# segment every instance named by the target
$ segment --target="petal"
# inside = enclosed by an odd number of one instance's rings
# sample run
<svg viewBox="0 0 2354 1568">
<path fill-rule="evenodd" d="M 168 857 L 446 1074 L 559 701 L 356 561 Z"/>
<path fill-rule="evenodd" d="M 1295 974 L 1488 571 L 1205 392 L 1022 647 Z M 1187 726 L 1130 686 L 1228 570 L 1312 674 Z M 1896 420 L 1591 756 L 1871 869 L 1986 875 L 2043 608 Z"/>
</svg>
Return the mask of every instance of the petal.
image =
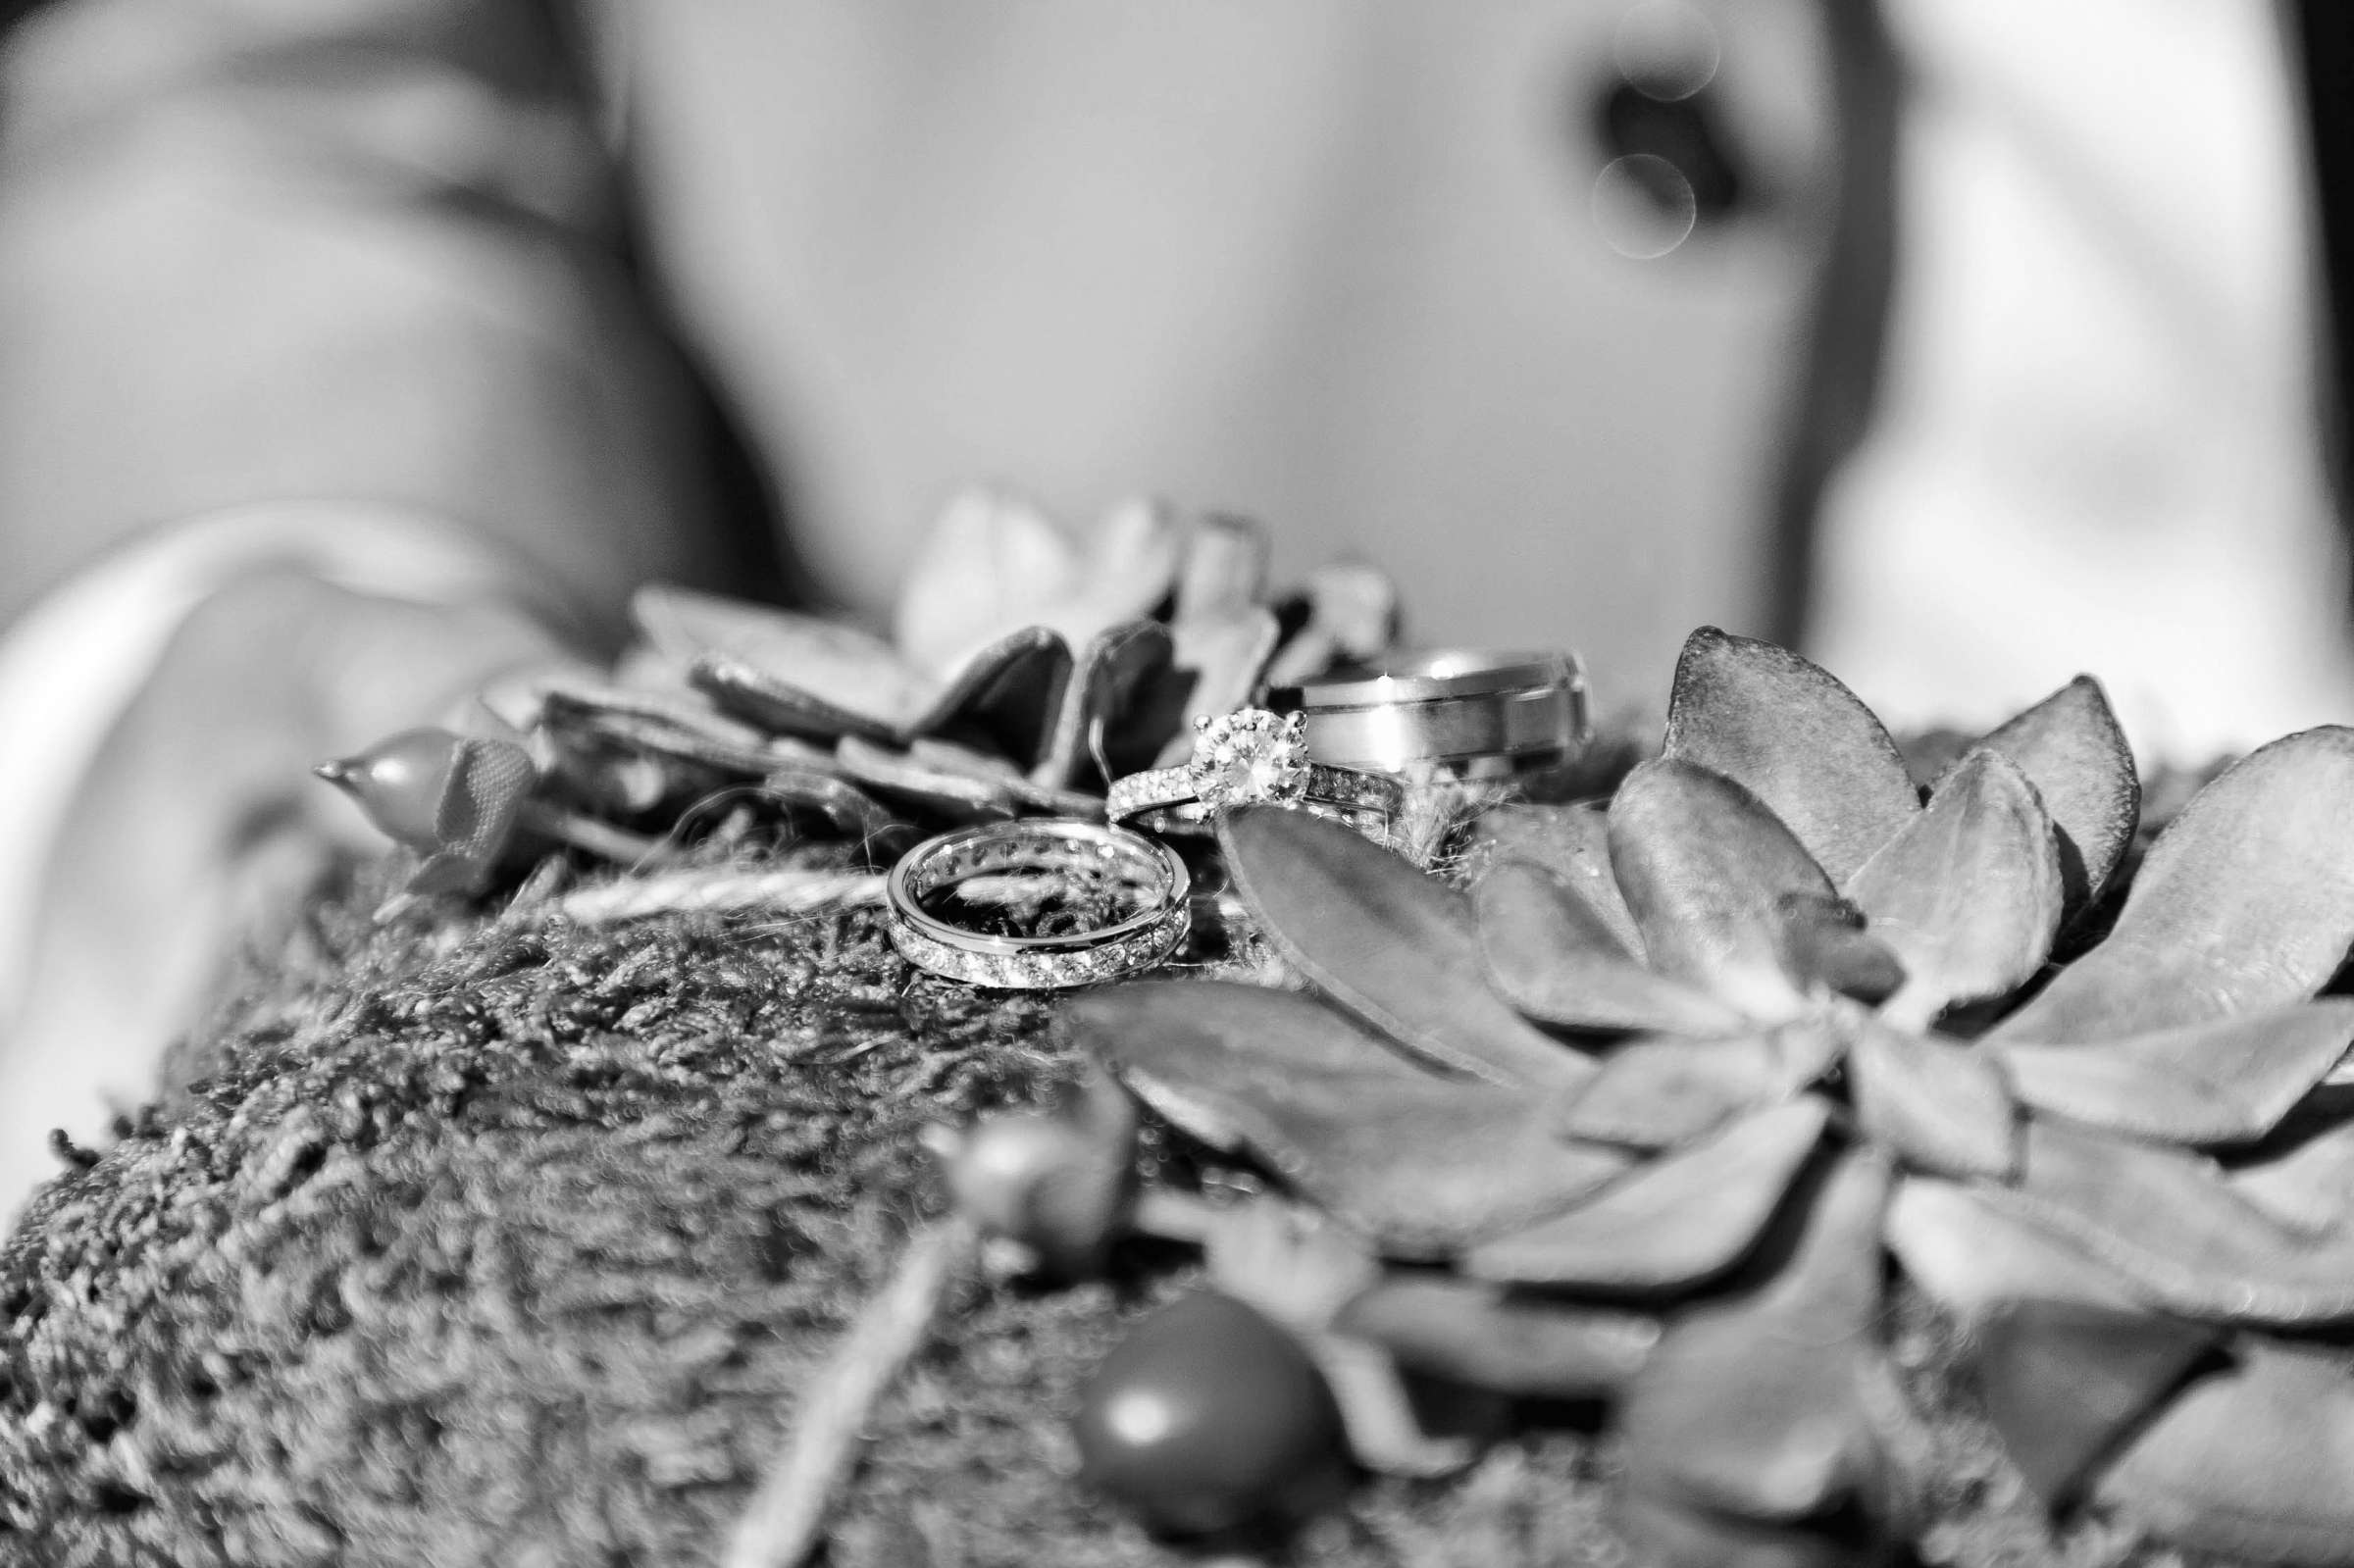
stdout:
<svg viewBox="0 0 2354 1568">
<path fill-rule="evenodd" d="M 1508 1086 L 1557 1087 L 1583 1080 L 1592 1070 L 1587 1059 L 1522 1020 L 1488 985 L 1473 911 L 1463 894 L 1346 827 L 1303 811 L 1263 805 L 1236 810 L 1220 821 L 1218 838 L 1237 888 L 1279 952 L 1315 986 L 1345 1010 L 1439 1067 Z"/>
<path fill-rule="evenodd" d="M 989 745 L 1026 769 L 1036 763 L 1047 744 L 1074 665 L 1072 653 L 1059 634 L 1042 626 L 1014 631 L 972 655 L 949 679 L 944 689 L 894 737 L 903 744 L 918 736 L 943 735 Z"/>
<path fill-rule="evenodd" d="M 2111 936 L 1992 1033 L 2001 1039 L 2074 1042 L 2116 1038 L 2285 1004 L 2312 996 L 2335 971 L 2354 939 L 2354 816 L 2344 806 L 2354 795 L 2354 730 L 2328 726 L 2287 737 L 2253 752 L 2194 796 L 2154 844 L 2134 877 Z"/>
<path fill-rule="evenodd" d="M 1562 1207 L 1626 1169 L 1623 1154 L 1560 1141 L 1542 1125 L 1540 1104 L 1527 1094 L 1435 1076 L 1305 994 L 1214 982 L 1142 982 L 1074 997 L 1061 1013 L 1075 1041 L 1112 1067 L 1156 1110 L 1191 1134 L 1220 1147 L 1247 1149 L 1278 1175 L 1395 1256 L 1437 1257 Z"/>
<path fill-rule="evenodd" d="M 1865 1365 L 1882 1310 L 1878 1235 L 1889 1187 L 1889 1168 L 1867 1150 L 1844 1153 L 1790 1209 L 1733 1295 L 1702 1301 L 1671 1320 L 1663 1341 L 1631 1388 L 1621 1415 L 1629 1488 L 1639 1494 L 1685 1502 L 1754 1520 L 1789 1522 L 1820 1517 L 1853 1502 L 1872 1506 L 1881 1448 L 1864 1391 Z"/>
<path fill-rule="evenodd" d="M 2251 1142 L 2269 1132 L 2330 1072 L 2354 1039 L 2354 999 L 2328 998 L 2250 1015 L 2083 1044 L 2002 1043 L 1987 1047 L 2004 1057 L 2019 1096 L 2029 1104 L 2097 1126 L 2180 1143 Z"/>
<path fill-rule="evenodd" d="M 1472 828 L 1473 857 L 1481 861 L 1522 860 L 1544 867 L 1580 895 L 1626 951 L 1642 954 L 1642 938 L 1618 889 L 1610 855 L 1607 802 L 1588 801 L 1558 805 L 1512 804 L 1494 808 L 1479 817 Z"/>
<path fill-rule="evenodd" d="M 2019 1116 L 1998 1060 L 1969 1045 L 1894 1029 L 1868 1015 L 1853 1019 L 1848 1063 L 1859 1121 L 1867 1134 L 1889 1148 L 1908 1168 L 1939 1175 L 2007 1179 L 2017 1167 Z"/>
<path fill-rule="evenodd" d="M 894 609 L 893 640 L 911 667 L 944 679 L 975 651 L 1013 631 L 1046 623 L 1048 610 L 1076 589 L 1082 575 L 1077 551 L 1055 523 L 1032 501 L 1001 489 L 974 486 L 952 498 L 916 553 Z"/>
<path fill-rule="evenodd" d="M 2239 1342 L 2232 1365 L 2195 1381 L 2133 1440 L 2094 1489 L 2094 1500 L 2174 1544 L 2236 1559 L 2299 1565 L 2346 1565 L 2354 1555 L 2354 1384 L 2341 1351 L 2248 1338 Z"/>
<path fill-rule="evenodd" d="M 1518 1291 L 1445 1274 L 1419 1270 L 1394 1271 L 1344 1307 L 1333 1321 L 1335 1330 L 1379 1343 L 1406 1370 L 1521 1398 L 1584 1399 L 1614 1394 L 1640 1368 L 1661 1336 L 1657 1317 Z"/>
<path fill-rule="evenodd" d="M 1169 726 L 1178 723 L 1174 709 L 1155 720 L 1138 711 L 1147 693 L 1167 682 L 1173 652 L 1168 631 L 1154 621 L 1136 620 L 1102 629 L 1082 646 L 1058 705 L 1049 733 L 1032 775 L 1040 784 L 1066 786 L 1084 780 L 1102 784 L 1150 766 Z"/>
<path fill-rule="evenodd" d="M 2034 786 L 2054 826 L 2067 911 L 2072 914 L 2097 898 L 2129 845 L 2140 815 L 2140 786 L 2130 749 L 2097 680 L 2081 675 L 2054 694 L 2007 722 L 1978 743 L 2016 763 Z"/>
<path fill-rule="evenodd" d="M 1787 968 L 1785 933 L 1793 911 L 1811 911 L 1838 899 L 1826 876 L 1786 828 L 1746 787 L 1702 766 L 1670 758 L 1644 764 L 1628 775 L 1609 808 L 1609 835 L 1612 864 L 1654 971 L 1703 987 L 1755 1021 L 1775 1023 L 1803 1012 L 1807 998 Z"/>
<path fill-rule="evenodd" d="M 2031 1119 L 2025 1125 L 2021 1175 L 2016 1186 L 1982 1188 L 1986 1201 L 2059 1235 L 2124 1277 L 2160 1306 L 2194 1317 L 2279 1324 L 2335 1323 L 2354 1316 L 2354 1225 L 2312 1231 L 2298 1230 L 2234 1190 L 2211 1161 L 2058 1122 Z"/>
<path fill-rule="evenodd" d="M 1575 1287 L 1610 1291 L 1652 1291 L 1695 1286 L 1730 1270 L 1756 1245 L 1801 1168 L 1819 1142 L 1828 1110 L 1821 1099 L 1810 1097 L 1752 1115 L 1707 1140 L 1651 1160 L 1560 1215 L 1467 1249 L 1458 1266 L 1472 1278 L 1514 1284 Z"/>
<path fill-rule="evenodd" d="M 1846 686 L 1808 660 L 1771 644 L 1703 627 L 1688 638 L 1675 672 L 1663 755 L 1699 765 L 1735 780 L 1764 802 L 1835 880 L 1843 882 L 1919 810 L 1919 793 L 1896 748 L 1879 722 Z"/>
<path fill-rule="evenodd" d="M 1845 1046 L 1838 1033 L 1817 1020 L 1804 1019 L 1770 1032 L 1714 1039 L 1653 1037 L 1631 1040 L 1610 1050 L 1591 1082 L 1570 1091 L 1554 1111 L 1552 1124 L 1561 1136 L 1644 1149 L 1668 1148 L 1704 1135 L 1734 1115 L 1789 1097 L 1821 1076 Z"/>
<path fill-rule="evenodd" d="M 1744 1027 L 1740 1014 L 1705 991 L 1654 974 L 1629 952 L 1579 892 L 1541 867 L 1523 861 L 1494 863 L 1475 888 L 1475 907 L 1488 975 L 1502 995 L 1523 1014 L 1553 1025 L 1604 1031 L 1649 1031 L 1710 1036 L 1733 1035 Z"/>
<path fill-rule="evenodd" d="M 1868 915 L 1870 932 L 1892 947 L 1908 972 L 1905 986 L 1885 1006 L 1890 1018 L 1913 1027 L 1925 1026 L 1949 1005 L 2008 994 L 2039 972 L 2058 925 L 2062 902 L 2061 865 L 2051 823 L 2025 775 L 1998 752 L 1973 750 L 1940 784 L 1927 805 L 1859 869 L 1843 889 Z"/>
</svg>

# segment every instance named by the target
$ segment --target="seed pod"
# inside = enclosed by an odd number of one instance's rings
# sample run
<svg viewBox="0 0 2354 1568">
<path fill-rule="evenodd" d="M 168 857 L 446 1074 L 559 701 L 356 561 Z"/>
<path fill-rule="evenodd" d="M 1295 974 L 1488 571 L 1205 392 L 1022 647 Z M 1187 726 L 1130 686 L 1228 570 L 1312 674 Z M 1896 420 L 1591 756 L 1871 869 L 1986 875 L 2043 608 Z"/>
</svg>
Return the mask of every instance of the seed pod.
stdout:
<svg viewBox="0 0 2354 1568">
<path fill-rule="evenodd" d="M 1213 1290 L 1185 1296 L 1145 1320 L 1105 1357 L 1083 1392 L 1074 1428 L 1084 1478 L 1160 1536 L 1197 1536 L 1299 1519 L 1329 1502 L 1347 1484 L 1350 1468 L 1342 1419 L 1333 1394 L 1313 1361 L 1291 1336 L 1253 1308 Z"/>
<path fill-rule="evenodd" d="M 401 733 L 353 756 L 321 764 L 313 771 L 350 795 L 378 828 L 425 858 L 407 889 L 415 894 L 477 887 L 504 850 L 537 776 L 526 750 L 507 740 L 458 735 L 444 730 L 421 729 Z"/>
</svg>

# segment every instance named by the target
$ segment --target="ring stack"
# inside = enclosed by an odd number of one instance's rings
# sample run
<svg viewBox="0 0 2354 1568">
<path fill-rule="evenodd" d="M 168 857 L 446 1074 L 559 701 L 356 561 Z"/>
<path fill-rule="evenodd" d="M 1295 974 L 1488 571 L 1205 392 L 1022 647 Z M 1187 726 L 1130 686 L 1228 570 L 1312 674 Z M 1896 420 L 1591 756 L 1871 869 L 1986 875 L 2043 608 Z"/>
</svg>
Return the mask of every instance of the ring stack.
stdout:
<svg viewBox="0 0 2354 1568">
<path fill-rule="evenodd" d="M 989 824 L 939 835 L 915 847 L 897 862 L 886 883 L 887 932 L 896 949 L 918 968 L 968 984 L 1005 988 L 1044 989 L 1092 984 L 1151 967 L 1181 946 L 1190 929 L 1190 878 L 1180 859 L 1168 848 L 1134 833 L 1076 820 L 1030 819 Z M 943 918 L 929 907 L 943 894 L 975 878 L 1024 872 L 1055 874 L 1076 885 L 1096 880 L 1121 886 L 1132 894 L 1136 912 L 1100 928 L 1050 936 L 1015 936 L 976 931 Z"/>
<path fill-rule="evenodd" d="M 1400 656 L 1375 672 L 1314 680 L 1269 692 L 1270 707 L 1302 720 L 1307 755 L 1324 764 L 1401 774 L 1432 768 L 1463 780 L 1502 779 L 1569 759 L 1590 737 L 1584 673 L 1574 653 L 1442 649 Z"/>
<path fill-rule="evenodd" d="M 1284 717 L 1263 709 L 1244 708 L 1215 719 L 1199 719 L 1193 759 L 1183 766 L 1148 770 L 1111 783 L 1105 808 L 1112 822 L 1134 821 L 1153 832 L 1200 832 L 1221 812 L 1240 805 L 1265 803 L 1293 805 L 1340 820 L 1362 831 L 1385 829 L 1406 803 L 1403 782 L 1385 775 L 1311 761 L 1300 716 Z"/>
</svg>

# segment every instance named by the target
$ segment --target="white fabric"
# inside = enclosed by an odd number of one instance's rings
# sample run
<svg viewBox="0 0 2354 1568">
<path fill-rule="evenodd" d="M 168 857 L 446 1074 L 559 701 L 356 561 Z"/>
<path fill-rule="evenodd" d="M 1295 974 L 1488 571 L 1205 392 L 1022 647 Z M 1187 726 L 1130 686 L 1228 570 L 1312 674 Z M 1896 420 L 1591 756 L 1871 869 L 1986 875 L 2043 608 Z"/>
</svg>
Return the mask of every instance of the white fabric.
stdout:
<svg viewBox="0 0 2354 1568">
<path fill-rule="evenodd" d="M 110 731 L 139 689 L 180 624 L 207 596 L 260 567 L 294 565 L 347 589 L 423 603 L 452 604 L 513 592 L 513 567 L 464 531 L 435 517 L 377 503 L 307 500 L 246 507 L 182 520 L 143 535 L 48 594 L 0 636 L 0 736 L 6 736 L 6 765 L 0 768 L 0 1041 L 23 999 L 46 860 L 81 782 Z"/>
</svg>

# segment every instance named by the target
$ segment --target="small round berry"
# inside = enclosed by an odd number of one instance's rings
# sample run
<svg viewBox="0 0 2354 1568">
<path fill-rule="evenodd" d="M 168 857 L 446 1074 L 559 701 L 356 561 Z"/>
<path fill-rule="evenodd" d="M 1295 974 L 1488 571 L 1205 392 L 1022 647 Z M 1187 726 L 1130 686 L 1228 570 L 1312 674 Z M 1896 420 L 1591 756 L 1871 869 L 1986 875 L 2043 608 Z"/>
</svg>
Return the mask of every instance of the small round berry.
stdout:
<svg viewBox="0 0 2354 1568">
<path fill-rule="evenodd" d="M 1058 1113 L 1003 1112 L 986 1116 L 961 1134 L 947 1133 L 935 1141 L 954 1206 L 984 1235 L 1020 1243 L 1049 1273 L 1081 1279 L 1097 1271 L 1107 1248 L 1125 1227 L 1138 1186 L 1134 1168 L 1137 1118 L 1125 1092 L 1105 1080 L 1091 1080 L 1079 1104 Z"/>
<path fill-rule="evenodd" d="M 1144 1320 L 1100 1364 L 1085 1390 L 1074 1426 L 1084 1478 L 1160 1536 L 1198 1536 L 1301 1518 L 1326 1503 L 1346 1486 L 1350 1468 L 1341 1417 L 1332 1392 L 1311 1358 L 1290 1334 L 1253 1308 L 1217 1291 L 1201 1291 L 1180 1299 Z"/>
</svg>

